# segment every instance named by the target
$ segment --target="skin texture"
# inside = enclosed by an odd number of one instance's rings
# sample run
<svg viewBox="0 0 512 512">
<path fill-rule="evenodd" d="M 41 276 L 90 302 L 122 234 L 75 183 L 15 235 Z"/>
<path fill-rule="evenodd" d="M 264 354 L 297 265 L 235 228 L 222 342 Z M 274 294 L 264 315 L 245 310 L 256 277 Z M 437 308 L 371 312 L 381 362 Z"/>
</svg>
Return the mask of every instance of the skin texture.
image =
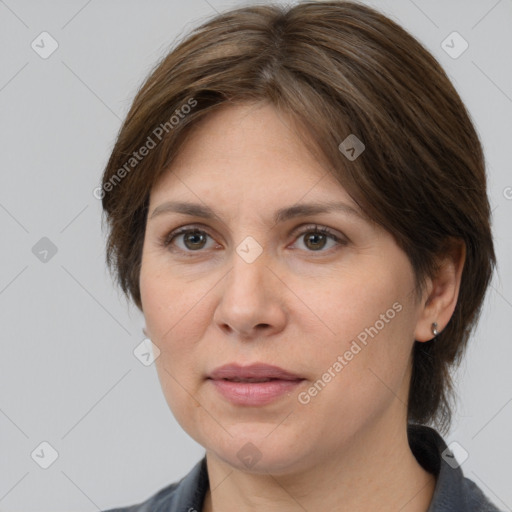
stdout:
<svg viewBox="0 0 512 512">
<path fill-rule="evenodd" d="M 299 203 L 341 201 L 357 210 L 357 205 L 324 167 L 303 147 L 291 123 L 268 104 L 230 106 L 214 114 L 196 128 L 170 169 L 152 189 L 139 279 L 147 334 L 161 352 L 155 363 L 166 401 L 183 429 L 206 449 L 210 485 L 203 511 L 275 510 L 377 510 L 427 511 L 436 479 L 420 467 L 409 448 L 406 433 L 406 405 L 414 340 L 426 342 L 433 338 L 431 326 L 435 320 L 442 331 L 455 309 L 464 256 L 463 247 L 443 259 L 438 276 L 429 280 L 421 298 L 415 293 L 413 267 L 389 233 L 363 217 L 342 211 L 303 216 L 275 224 L 273 218 L 275 210 Z M 224 399 L 206 377 L 215 367 L 234 362 L 244 365 L 256 362 L 270 363 L 305 378 L 298 389 L 262 407 L 236 406 Z M 378 331 L 343 367 L 307 404 L 297 399 L 328 371 L 366 328 L 377 325 Z M 186 201 L 210 206 L 220 218 L 204 218 L 166 211 L 153 217 L 154 209 L 168 201 Z M 249 264 L 236 250 L 248 235 L 260 245 L 263 252 Z M 162 242 L 167 235 L 183 226 L 204 230 L 203 239 L 178 235 L 166 248 Z M 260 460 L 250 468 L 236 455 L 249 441 L 256 447 Z M 315 225 L 329 228 L 341 241 L 313 237 Z M 385 314 L 394 304 L 396 315 Z"/>
</svg>

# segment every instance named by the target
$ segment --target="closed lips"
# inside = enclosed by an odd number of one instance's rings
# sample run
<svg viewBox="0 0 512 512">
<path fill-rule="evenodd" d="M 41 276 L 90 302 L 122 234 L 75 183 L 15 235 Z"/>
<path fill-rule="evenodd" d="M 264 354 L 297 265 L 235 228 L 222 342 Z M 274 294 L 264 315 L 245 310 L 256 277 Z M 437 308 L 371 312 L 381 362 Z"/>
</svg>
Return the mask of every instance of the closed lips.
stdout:
<svg viewBox="0 0 512 512">
<path fill-rule="evenodd" d="M 286 399 L 290 397 L 293 390 L 302 383 L 304 378 L 278 367 L 262 363 L 255 363 L 245 366 L 236 363 L 232 363 L 217 368 L 207 377 L 221 397 L 235 407 L 262 407 L 270 404 L 279 399 Z"/>
<path fill-rule="evenodd" d="M 208 378 L 215 380 L 227 380 L 237 382 L 267 382 L 273 380 L 288 380 L 290 381 L 303 380 L 302 377 L 275 366 L 261 363 L 257 363 L 247 366 L 243 366 L 235 363 L 232 363 L 218 367 L 209 374 Z"/>
<path fill-rule="evenodd" d="M 274 380 L 282 380 L 284 379 L 264 378 L 225 378 L 221 380 L 224 380 L 236 382 L 246 382 L 253 383 L 264 382 L 268 382 Z"/>
</svg>

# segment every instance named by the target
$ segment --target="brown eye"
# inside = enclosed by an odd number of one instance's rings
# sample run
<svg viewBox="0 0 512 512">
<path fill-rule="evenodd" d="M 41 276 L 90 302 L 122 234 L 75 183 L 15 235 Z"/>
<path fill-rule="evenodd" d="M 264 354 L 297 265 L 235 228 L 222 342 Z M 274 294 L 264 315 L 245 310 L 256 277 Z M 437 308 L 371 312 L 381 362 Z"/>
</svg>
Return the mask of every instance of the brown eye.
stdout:
<svg viewBox="0 0 512 512">
<path fill-rule="evenodd" d="M 308 228 L 301 231 L 298 235 L 297 240 L 303 240 L 303 244 L 308 252 L 320 252 L 325 253 L 334 247 L 346 245 L 348 243 L 345 241 L 330 230 L 328 228 L 315 226 L 309 226 Z M 323 250 L 328 244 L 330 240 L 332 242 L 331 246 L 327 250 Z"/>
<path fill-rule="evenodd" d="M 325 245 L 327 241 L 327 237 L 323 234 L 314 232 L 306 233 L 304 240 L 305 240 L 305 244 L 309 249 L 315 250 L 322 249 Z"/>
<path fill-rule="evenodd" d="M 192 250 L 195 250 L 203 248 L 205 244 L 207 235 L 203 232 L 197 230 L 193 230 L 185 233 L 184 234 L 183 240 L 186 247 Z"/>
<path fill-rule="evenodd" d="M 213 240 L 211 236 L 203 230 L 195 228 L 183 228 L 166 236 L 163 245 L 173 251 L 192 252 L 198 252 L 205 248 L 207 248 L 208 238 Z"/>
</svg>

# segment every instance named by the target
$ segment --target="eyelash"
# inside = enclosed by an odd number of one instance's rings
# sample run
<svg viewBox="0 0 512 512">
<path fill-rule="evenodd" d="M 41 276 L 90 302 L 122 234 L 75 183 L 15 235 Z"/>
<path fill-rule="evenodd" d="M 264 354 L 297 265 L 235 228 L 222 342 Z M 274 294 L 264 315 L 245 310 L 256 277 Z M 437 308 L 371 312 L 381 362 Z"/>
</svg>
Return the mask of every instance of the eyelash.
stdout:
<svg viewBox="0 0 512 512">
<path fill-rule="evenodd" d="M 347 241 L 340 238 L 333 232 L 330 229 L 323 226 L 314 225 L 310 225 L 295 235 L 295 240 L 297 240 L 302 236 L 309 233 L 322 234 L 336 242 L 340 246 L 347 245 Z M 190 226 L 185 226 L 169 233 L 163 236 L 160 241 L 161 245 L 165 248 L 169 248 L 176 237 L 189 232 L 196 232 L 200 234 L 205 234 L 213 238 L 207 231 L 197 226 L 189 225 Z M 200 249 L 196 251 L 178 249 L 178 251 L 183 252 L 191 256 L 204 252 Z M 324 250 L 314 251 L 306 251 L 312 253 L 329 253 L 333 249 L 325 251 Z"/>
</svg>

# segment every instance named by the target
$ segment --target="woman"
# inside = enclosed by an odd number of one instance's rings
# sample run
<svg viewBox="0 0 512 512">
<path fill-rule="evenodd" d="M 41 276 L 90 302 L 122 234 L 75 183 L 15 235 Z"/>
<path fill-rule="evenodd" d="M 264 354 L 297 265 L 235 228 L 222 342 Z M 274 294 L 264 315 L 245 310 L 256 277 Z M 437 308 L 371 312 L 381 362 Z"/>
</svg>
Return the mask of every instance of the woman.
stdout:
<svg viewBox="0 0 512 512">
<path fill-rule="evenodd" d="M 107 259 L 121 286 L 145 315 L 146 334 L 153 344 L 159 378 L 169 406 L 183 429 L 207 450 L 205 456 L 187 476 L 126 511 L 335 510 L 425 512 L 498 510 L 463 472 L 439 433 L 449 428 L 452 391 L 449 369 L 459 361 L 477 318 L 495 263 L 482 148 L 463 103 L 437 61 L 408 33 L 380 13 L 354 2 L 314 2 L 288 7 L 252 6 L 223 13 L 197 29 L 160 63 L 141 88 L 122 127 L 104 174 L 101 195 L 109 227 Z"/>
</svg>

